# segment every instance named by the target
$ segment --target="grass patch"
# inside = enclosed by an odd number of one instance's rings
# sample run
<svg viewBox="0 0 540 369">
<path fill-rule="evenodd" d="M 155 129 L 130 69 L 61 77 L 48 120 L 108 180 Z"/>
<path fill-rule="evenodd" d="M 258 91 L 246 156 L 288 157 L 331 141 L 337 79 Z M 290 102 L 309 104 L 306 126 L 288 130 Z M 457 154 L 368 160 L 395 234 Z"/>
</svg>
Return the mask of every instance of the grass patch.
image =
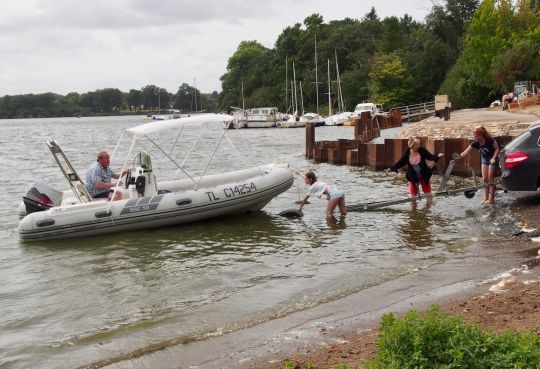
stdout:
<svg viewBox="0 0 540 369">
<path fill-rule="evenodd" d="M 377 352 L 374 359 L 364 364 L 363 369 L 528 369 L 540 369 L 540 327 L 528 332 L 506 331 L 502 333 L 490 332 L 475 324 L 465 322 L 460 318 L 443 314 L 435 304 L 422 314 L 416 311 L 409 311 L 405 316 L 398 318 L 391 313 L 383 315 L 381 323 L 381 335 L 377 342 Z M 312 363 L 303 367 L 287 360 L 281 369 L 313 369 Z M 344 364 L 330 366 L 330 369 L 350 369 Z"/>
<path fill-rule="evenodd" d="M 465 368 L 470 369 L 507 369 L 512 368 L 519 369 L 540 369 L 540 336 L 535 332 L 511 332 L 497 333 L 486 331 L 475 324 L 463 322 L 459 317 L 445 316 L 434 304 L 424 315 L 412 310 L 401 318 L 396 318 L 392 313 L 382 316 L 381 329 L 382 334 L 377 343 L 377 353 L 375 359 L 365 365 L 365 369 L 418 369 L 422 368 L 441 369 Z"/>
</svg>

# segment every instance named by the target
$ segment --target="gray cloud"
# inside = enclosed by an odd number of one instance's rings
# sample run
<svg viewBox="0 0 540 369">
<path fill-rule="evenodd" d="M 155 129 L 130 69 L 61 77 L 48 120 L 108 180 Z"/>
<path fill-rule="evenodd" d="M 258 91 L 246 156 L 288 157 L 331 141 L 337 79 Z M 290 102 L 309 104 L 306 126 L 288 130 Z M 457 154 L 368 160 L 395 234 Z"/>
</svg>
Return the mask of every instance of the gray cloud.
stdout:
<svg viewBox="0 0 540 369">
<path fill-rule="evenodd" d="M 259 1 L 233 0 L 226 1 L 204 0 L 197 1 L 163 0 L 157 2 L 145 0 L 103 0 L 81 1 L 66 0 L 44 1 L 21 0 L 17 3 L 27 4 L 23 11 L 16 9 L 9 10 L 0 15 L 0 29 L 7 32 L 16 31 L 23 23 L 30 29 L 49 27 L 54 28 L 97 29 L 105 29 L 110 30 L 123 28 L 158 27 L 163 27 L 182 24 L 187 25 L 218 21 L 229 23 L 241 23 L 245 21 L 279 17 L 285 8 L 287 1 L 280 0 L 272 1 Z"/>
<path fill-rule="evenodd" d="M 298 0 L 294 1 L 278 0 L 271 1 L 253 0 L 201 0 L 197 1 L 163 0 L 158 2 L 145 0 L 18 0 L 5 3 L 0 14 L 0 47 L 3 56 L 0 60 L 0 95 L 26 93 L 55 92 L 64 94 L 71 91 L 84 92 L 106 87 L 117 87 L 124 91 L 153 83 L 174 92 L 182 82 L 192 83 L 196 77 L 198 87 L 203 91 L 220 90 L 220 77 L 226 70 L 227 61 L 242 40 L 256 40 L 271 48 L 283 29 L 314 13 L 320 13 L 326 21 L 348 17 L 360 18 L 370 10 L 372 2 L 364 0 Z M 380 16 L 412 14 L 416 19 L 422 19 L 431 7 L 431 0 L 404 0 L 398 3 L 388 0 L 380 0 L 375 6 Z"/>
</svg>

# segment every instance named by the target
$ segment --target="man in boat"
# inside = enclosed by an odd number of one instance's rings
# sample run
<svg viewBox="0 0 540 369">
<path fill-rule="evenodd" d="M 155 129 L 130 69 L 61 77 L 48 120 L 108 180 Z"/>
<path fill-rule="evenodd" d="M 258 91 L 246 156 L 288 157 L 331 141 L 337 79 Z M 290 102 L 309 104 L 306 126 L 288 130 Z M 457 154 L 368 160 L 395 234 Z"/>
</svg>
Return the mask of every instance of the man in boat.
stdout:
<svg viewBox="0 0 540 369">
<path fill-rule="evenodd" d="M 85 185 L 93 198 L 96 199 L 103 198 L 111 200 L 114 192 L 113 202 L 122 198 L 122 193 L 114 191 L 114 187 L 123 185 L 121 180 L 113 182 L 111 178 L 118 179 L 126 172 L 114 173 L 110 168 L 110 154 L 105 150 L 100 150 L 97 155 L 97 161 L 89 167 L 87 171 Z"/>
</svg>

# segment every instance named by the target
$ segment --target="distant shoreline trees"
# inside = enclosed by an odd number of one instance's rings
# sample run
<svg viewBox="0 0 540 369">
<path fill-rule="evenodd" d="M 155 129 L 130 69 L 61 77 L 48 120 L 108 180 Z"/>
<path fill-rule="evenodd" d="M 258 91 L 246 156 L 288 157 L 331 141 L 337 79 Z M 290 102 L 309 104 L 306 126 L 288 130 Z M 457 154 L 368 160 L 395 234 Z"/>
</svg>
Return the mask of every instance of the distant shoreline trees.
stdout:
<svg viewBox="0 0 540 369">
<path fill-rule="evenodd" d="M 151 85 L 147 85 L 139 90 L 133 89 L 126 93 L 114 88 L 107 88 L 81 94 L 74 92 L 63 95 L 51 93 L 12 95 L 0 96 L 0 119 L 23 118 L 39 118 L 131 114 L 139 114 L 165 112 L 169 109 L 178 109 L 186 112 L 203 111 L 215 111 L 215 103 L 219 93 L 205 94 L 184 82 L 175 94 L 169 93 L 166 89 Z"/>
</svg>

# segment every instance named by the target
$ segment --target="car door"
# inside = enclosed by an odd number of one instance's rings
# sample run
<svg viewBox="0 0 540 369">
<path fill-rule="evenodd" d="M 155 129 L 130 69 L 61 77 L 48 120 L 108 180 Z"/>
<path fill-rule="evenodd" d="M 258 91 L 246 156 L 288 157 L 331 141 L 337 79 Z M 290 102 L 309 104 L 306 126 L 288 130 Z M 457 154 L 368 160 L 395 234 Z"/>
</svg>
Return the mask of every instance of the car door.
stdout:
<svg viewBox="0 0 540 369">
<path fill-rule="evenodd" d="M 532 149 L 531 147 L 531 158 L 532 156 L 534 163 L 532 167 L 536 169 L 537 187 L 537 188 L 540 187 L 540 126 L 539 126 L 534 129 L 532 136 L 534 137 L 534 141 L 536 142 L 536 146 L 533 145 Z"/>
</svg>

